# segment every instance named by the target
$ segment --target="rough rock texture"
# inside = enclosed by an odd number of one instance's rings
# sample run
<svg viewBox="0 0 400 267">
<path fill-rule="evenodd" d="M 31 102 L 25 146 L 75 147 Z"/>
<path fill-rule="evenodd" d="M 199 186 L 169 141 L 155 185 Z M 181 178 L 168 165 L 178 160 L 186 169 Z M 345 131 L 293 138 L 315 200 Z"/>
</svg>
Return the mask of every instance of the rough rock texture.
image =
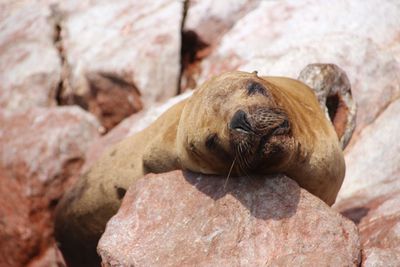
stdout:
<svg viewBox="0 0 400 267">
<path fill-rule="evenodd" d="M 0 251 L 0 266 L 21 266 L 31 258 L 32 244 L 36 244 L 39 237 L 34 235 L 29 228 L 29 203 L 28 199 L 24 197 L 22 186 L 16 180 L 12 179 L 6 174 L 5 170 L 0 170 Z M 14 249 L 19 246 L 20 250 Z"/>
<path fill-rule="evenodd" d="M 38 106 L 45 107 L 55 105 L 55 100 L 56 90 L 60 80 L 61 70 L 61 62 L 56 48 L 53 44 L 53 40 L 55 36 L 54 26 L 51 20 L 51 11 L 47 6 L 41 5 L 33 1 L 3 1 L 0 5 L 0 114 L 10 114 L 27 110 L 28 108 Z"/>
<path fill-rule="evenodd" d="M 363 266 L 400 266 L 400 257 L 395 256 L 400 254 L 400 180 L 398 174 L 390 181 L 387 180 L 378 184 L 371 185 L 354 193 L 349 197 L 338 202 L 335 206 L 344 215 L 358 224 L 363 252 Z"/>
<path fill-rule="evenodd" d="M 33 266 L 54 266 L 60 259 L 53 241 L 52 211 L 67 186 L 72 182 L 71 177 L 77 175 L 84 160 L 84 154 L 90 143 L 99 136 L 98 131 L 99 124 L 94 117 L 77 107 L 66 107 L 62 108 L 32 108 L 23 113 L 7 117 L 0 116 L 0 168 L 5 171 L 0 171 L 1 180 L 0 207 L 0 243 L 6 242 L 0 245 L 0 266 L 27 266 L 30 261 Z"/>
<path fill-rule="evenodd" d="M 77 10 L 71 11 L 73 4 L 66 7 L 63 3 L 56 7 L 60 19 L 61 33 L 60 38 L 61 50 L 65 60 L 63 90 L 61 97 L 61 102 L 69 104 L 78 104 L 96 114 L 105 127 L 109 129 L 129 115 L 136 112 L 142 108 L 142 104 L 147 105 L 166 99 L 177 94 L 180 68 L 180 30 L 183 13 L 183 6 L 182 2 L 170 0 L 156 1 L 131 1 L 117 0 L 112 2 L 106 1 L 100 1 L 94 2 L 89 5 L 75 5 Z M 119 106 L 118 110 L 111 107 Z"/>
<path fill-rule="evenodd" d="M 400 99 L 390 104 L 378 117 L 373 123 L 365 127 L 352 146 L 347 151 L 345 156 L 347 168 L 345 180 L 339 193 L 335 208 L 358 224 L 363 252 L 363 261 L 362 266 L 400 266 L 400 189 L 400 148 L 398 140 L 400 131 L 399 123 Z"/>
<path fill-rule="evenodd" d="M 371 249 L 364 249 L 363 252 L 363 261 L 362 266 L 365 267 L 395 267 L 400 266 L 400 251 L 399 249 L 395 250 L 385 250 L 383 249 L 373 248 Z"/>
<path fill-rule="evenodd" d="M 311 0 L 307 1 L 262 1 L 258 7 L 236 22 L 235 26 L 223 36 L 219 45 L 201 65 L 202 71 L 198 83 L 213 75 L 227 70 L 238 69 L 249 71 L 258 70 L 260 74 L 289 76 L 295 78 L 303 67 L 311 63 L 334 63 L 343 69 L 349 77 L 359 109 L 357 117 L 358 129 L 362 129 L 366 125 L 372 122 L 382 110 L 392 101 L 400 95 L 399 77 L 400 69 L 397 59 L 398 55 L 394 51 L 398 50 L 400 45 L 397 39 L 400 33 L 400 21 L 398 17 L 400 10 L 400 2 L 392 1 L 350 1 L 336 1 L 328 5 L 320 1 Z"/>
<path fill-rule="evenodd" d="M 210 54 L 210 53 L 218 44 L 223 35 L 231 29 L 239 19 L 249 12 L 257 7 L 260 1 L 256 0 L 219 1 L 205 0 L 192 0 L 187 2 L 187 11 L 183 27 L 182 36 L 182 55 L 181 62 L 182 66 L 181 89 L 183 91 L 189 88 L 194 89 L 197 84 L 196 80 L 201 72 L 200 62 Z"/>
<path fill-rule="evenodd" d="M 140 99 L 140 93 L 134 84 L 108 73 L 91 73 L 86 76 L 88 84 L 88 91 L 84 96 L 68 95 L 69 99 L 65 101 L 65 103 L 82 105 L 81 106 L 86 109 L 97 117 L 106 130 L 110 130 L 122 120 L 132 114 L 137 112 L 142 109 L 143 105 Z"/>
<path fill-rule="evenodd" d="M 98 251 L 102 258 L 104 266 L 265 266 L 301 265 L 306 266 L 357 266 L 360 261 L 360 249 L 356 226 L 331 209 L 318 199 L 299 187 L 294 181 L 283 176 L 269 177 L 265 180 L 258 177 L 230 178 L 225 187 L 226 178 L 187 173 L 176 171 L 171 173 L 147 176 L 129 189 L 118 213 L 109 221 L 106 230 L 99 243 Z"/>
<path fill-rule="evenodd" d="M 225 2 L 223 1 L 217 2 L 210 0 L 196 0 L 192 1 L 189 1 L 187 13 L 184 26 L 184 31 L 194 31 L 199 37 L 203 41 L 213 46 L 217 45 L 221 37 L 234 26 L 239 19 L 258 6 L 260 2 L 259 0 L 242 0 L 231 2 Z"/>
<path fill-rule="evenodd" d="M 399 144 L 400 130 L 399 118 L 400 110 L 400 99 L 388 106 L 372 124 L 365 128 L 355 143 L 347 152 L 345 156 L 346 164 L 346 177 L 338 196 L 338 200 L 348 197 L 357 191 L 361 189 L 369 187 L 392 180 L 400 178 L 400 142 Z"/>
</svg>

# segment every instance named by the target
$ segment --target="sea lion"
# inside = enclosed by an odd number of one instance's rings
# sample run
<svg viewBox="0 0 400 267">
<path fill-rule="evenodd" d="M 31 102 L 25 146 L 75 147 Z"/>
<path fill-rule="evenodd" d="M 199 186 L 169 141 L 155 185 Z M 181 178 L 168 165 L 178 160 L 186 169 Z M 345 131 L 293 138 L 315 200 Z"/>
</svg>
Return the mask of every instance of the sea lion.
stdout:
<svg viewBox="0 0 400 267">
<path fill-rule="evenodd" d="M 333 204 L 344 177 L 345 165 L 342 151 L 335 130 L 320 107 L 315 95 L 309 87 L 297 80 L 279 77 L 259 77 L 256 72 L 250 73 L 235 71 L 216 76 L 199 87 L 191 97 L 173 106 L 146 129 L 122 141 L 107 151 L 79 181 L 75 188 L 62 199 L 56 215 L 56 237 L 67 260 L 80 255 L 88 258 L 78 259 L 83 265 L 96 260 L 96 246 L 108 220 L 115 214 L 128 187 L 137 179 L 148 173 L 159 173 L 179 169 L 183 169 L 206 174 L 231 175 L 241 175 L 283 173 L 295 180 L 304 188 L 320 198 L 329 205 Z"/>
</svg>

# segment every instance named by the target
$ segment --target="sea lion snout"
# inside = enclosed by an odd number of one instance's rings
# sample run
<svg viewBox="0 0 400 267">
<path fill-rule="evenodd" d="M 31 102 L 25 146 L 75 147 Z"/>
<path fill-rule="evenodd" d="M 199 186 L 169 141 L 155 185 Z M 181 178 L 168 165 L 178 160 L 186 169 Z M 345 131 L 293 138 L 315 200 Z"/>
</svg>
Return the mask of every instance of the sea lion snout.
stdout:
<svg viewBox="0 0 400 267">
<path fill-rule="evenodd" d="M 277 164 L 284 158 L 287 144 L 290 138 L 291 126 L 290 121 L 285 111 L 281 108 L 273 107 L 258 106 L 249 108 L 246 112 L 240 109 L 235 112 L 229 124 L 230 134 L 230 143 L 238 162 L 239 168 L 244 171 L 249 170 L 254 171 L 271 166 L 271 164 Z"/>
<path fill-rule="evenodd" d="M 287 114 L 281 108 L 275 108 L 257 107 L 249 110 L 249 112 L 247 113 L 241 109 L 237 110 L 230 121 L 229 128 L 234 131 L 246 134 L 253 134 L 261 137 L 265 136 L 274 135 L 278 135 L 287 134 L 290 130 L 290 123 Z"/>
<path fill-rule="evenodd" d="M 229 125 L 230 129 L 236 131 L 244 133 L 249 134 L 254 132 L 252 126 L 248 120 L 246 112 L 242 111 L 244 110 L 239 109 L 233 116 Z"/>
</svg>

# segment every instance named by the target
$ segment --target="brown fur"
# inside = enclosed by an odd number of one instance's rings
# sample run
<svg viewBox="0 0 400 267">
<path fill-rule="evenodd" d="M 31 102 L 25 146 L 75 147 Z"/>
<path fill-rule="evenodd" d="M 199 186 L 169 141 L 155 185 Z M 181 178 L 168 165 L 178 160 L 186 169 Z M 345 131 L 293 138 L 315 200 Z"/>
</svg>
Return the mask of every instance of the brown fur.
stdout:
<svg viewBox="0 0 400 267">
<path fill-rule="evenodd" d="M 281 111 L 283 118 L 287 117 L 290 124 L 290 132 L 286 131 L 282 134 L 271 135 L 265 145 L 260 145 L 267 156 L 251 159 L 257 168 L 246 170 L 261 173 L 284 173 L 298 182 L 301 186 L 332 206 L 343 180 L 345 167 L 343 157 L 335 131 L 321 109 L 313 92 L 304 84 L 295 80 L 279 77 L 258 77 L 255 73 L 231 72 L 215 77 L 198 88 L 192 97 L 177 104 L 167 111 L 145 130 L 124 140 L 107 151 L 88 173 L 84 175 L 75 189 L 66 196 L 60 205 L 56 223 L 56 233 L 65 254 L 74 253 L 69 250 L 77 250 L 78 243 L 88 244 L 88 250 L 94 250 L 108 220 L 118 209 L 124 192 L 137 179 L 150 172 L 159 173 L 177 169 L 184 169 L 207 174 L 227 175 L 236 156 L 231 140 L 244 141 L 242 133 L 229 128 L 229 123 L 239 108 L 248 114 L 256 114 L 254 118 L 249 115 L 249 119 L 254 126 L 259 106 L 264 110 Z M 235 166 L 231 175 L 241 175 L 245 169 Z M 256 136 L 254 140 L 261 143 L 262 138 Z M 284 119 L 276 121 L 278 126 Z M 258 118 L 261 126 L 264 120 Z"/>
</svg>

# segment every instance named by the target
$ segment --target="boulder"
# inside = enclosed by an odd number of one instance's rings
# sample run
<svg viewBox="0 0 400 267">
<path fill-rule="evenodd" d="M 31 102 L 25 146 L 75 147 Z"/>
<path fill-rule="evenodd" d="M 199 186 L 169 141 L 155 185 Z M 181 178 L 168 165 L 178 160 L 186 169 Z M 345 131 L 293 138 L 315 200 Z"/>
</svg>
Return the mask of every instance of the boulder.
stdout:
<svg viewBox="0 0 400 267">
<path fill-rule="evenodd" d="M 213 46 L 217 45 L 221 37 L 233 27 L 238 20 L 254 9 L 259 5 L 260 1 L 247 0 L 243 0 L 232 2 L 217 2 L 210 0 L 203 0 L 201 1 L 189 1 L 187 8 L 187 12 L 184 25 L 184 32 L 192 31 L 196 33 L 201 40 L 208 44 Z"/>
<path fill-rule="evenodd" d="M 100 125 L 95 118 L 78 107 L 64 107 L 60 108 L 32 108 L 23 113 L 15 114 L 11 116 L 0 116 L 0 177 L 0 194 L 0 266 L 41 266 L 56 266 L 62 259 L 58 252 L 53 239 L 53 229 L 52 214 L 55 206 L 66 189 L 76 177 L 84 161 L 85 152 L 92 141 L 99 137 L 98 129 Z"/>
<path fill-rule="evenodd" d="M 335 206 L 336 209 L 342 212 L 342 214 L 354 221 L 358 225 L 363 253 L 363 266 L 400 266 L 400 235 L 398 230 L 400 227 L 400 182 L 398 174 L 392 178 L 378 184 L 371 185 L 354 193 L 350 197 L 340 200 Z"/>
<path fill-rule="evenodd" d="M 399 249 L 395 249 L 391 250 L 374 248 L 370 248 L 368 249 L 364 249 L 363 252 L 363 262 L 361 266 L 364 267 L 395 267 L 400 266 L 400 251 Z"/>
<path fill-rule="evenodd" d="M 10 115 L 14 113 L 21 112 L 33 107 L 48 107 L 56 104 L 56 92 L 61 79 L 61 61 L 57 50 L 54 44 L 54 39 L 56 34 L 54 24 L 51 20 L 51 11 L 48 6 L 39 4 L 37 1 L 2 1 L 0 7 L 0 113 Z"/>
<path fill-rule="evenodd" d="M 178 171 L 156 175 L 152 174 L 140 180 L 129 189 L 117 214 L 110 220 L 98 246 L 98 252 L 102 258 L 102 266 L 281 266 L 302 264 L 306 266 L 357 266 L 360 262 L 360 250 L 357 230 L 354 224 L 337 213 L 320 200 L 301 188 L 292 180 L 283 176 L 229 178 L 204 175 Z"/>
<path fill-rule="evenodd" d="M 260 2 L 259 0 L 243 0 L 227 2 L 223 1 L 217 2 L 210 0 L 204 0 L 200 1 L 187 1 L 185 19 L 183 25 L 182 36 L 181 63 L 182 71 L 180 89 L 184 91 L 189 88 L 194 89 L 197 84 L 197 80 L 201 72 L 201 61 L 207 57 L 218 44 L 223 35 L 231 29 L 239 19 L 258 6 Z"/>
<path fill-rule="evenodd" d="M 345 180 L 339 193 L 337 201 L 334 207 L 357 224 L 359 229 L 363 255 L 362 266 L 386 266 L 400 266 L 400 236 L 399 232 L 400 226 L 400 147 L 398 140 L 400 129 L 398 122 L 398 115 L 400 111 L 400 99 L 388 104 L 388 105 L 372 123 L 365 127 L 352 146 L 346 152 L 345 158 L 347 167 Z"/>
<path fill-rule="evenodd" d="M 8 267 L 15 266 L 24 266 L 37 251 L 37 244 L 39 244 L 40 235 L 31 229 L 29 219 L 29 200 L 25 197 L 23 187 L 16 180 L 11 178 L 5 171 L 0 169 L 0 266 Z"/>
<path fill-rule="evenodd" d="M 68 4 L 62 3 L 54 7 L 59 18 L 60 36 L 60 45 L 64 61 L 63 86 L 60 98 L 62 104 L 77 104 L 95 114 L 102 123 L 106 130 L 110 129 L 126 117 L 156 102 L 165 100 L 175 95 L 178 91 L 178 83 L 180 71 L 180 30 L 183 13 L 183 5 L 180 1 L 166 0 L 150 2 L 146 1 L 133 1 L 117 0 L 112 2 L 106 1 L 98 1 L 87 4 L 72 3 Z"/>
<path fill-rule="evenodd" d="M 400 145 L 398 141 L 400 130 L 399 120 L 400 106 L 400 99 L 390 104 L 373 123 L 366 127 L 359 136 L 353 146 L 348 149 L 345 154 L 346 166 L 346 176 L 343 184 L 338 196 L 338 201 L 349 197 L 359 190 L 366 188 L 374 190 L 374 186 L 396 179 L 400 176 Z"/>
</svg>

